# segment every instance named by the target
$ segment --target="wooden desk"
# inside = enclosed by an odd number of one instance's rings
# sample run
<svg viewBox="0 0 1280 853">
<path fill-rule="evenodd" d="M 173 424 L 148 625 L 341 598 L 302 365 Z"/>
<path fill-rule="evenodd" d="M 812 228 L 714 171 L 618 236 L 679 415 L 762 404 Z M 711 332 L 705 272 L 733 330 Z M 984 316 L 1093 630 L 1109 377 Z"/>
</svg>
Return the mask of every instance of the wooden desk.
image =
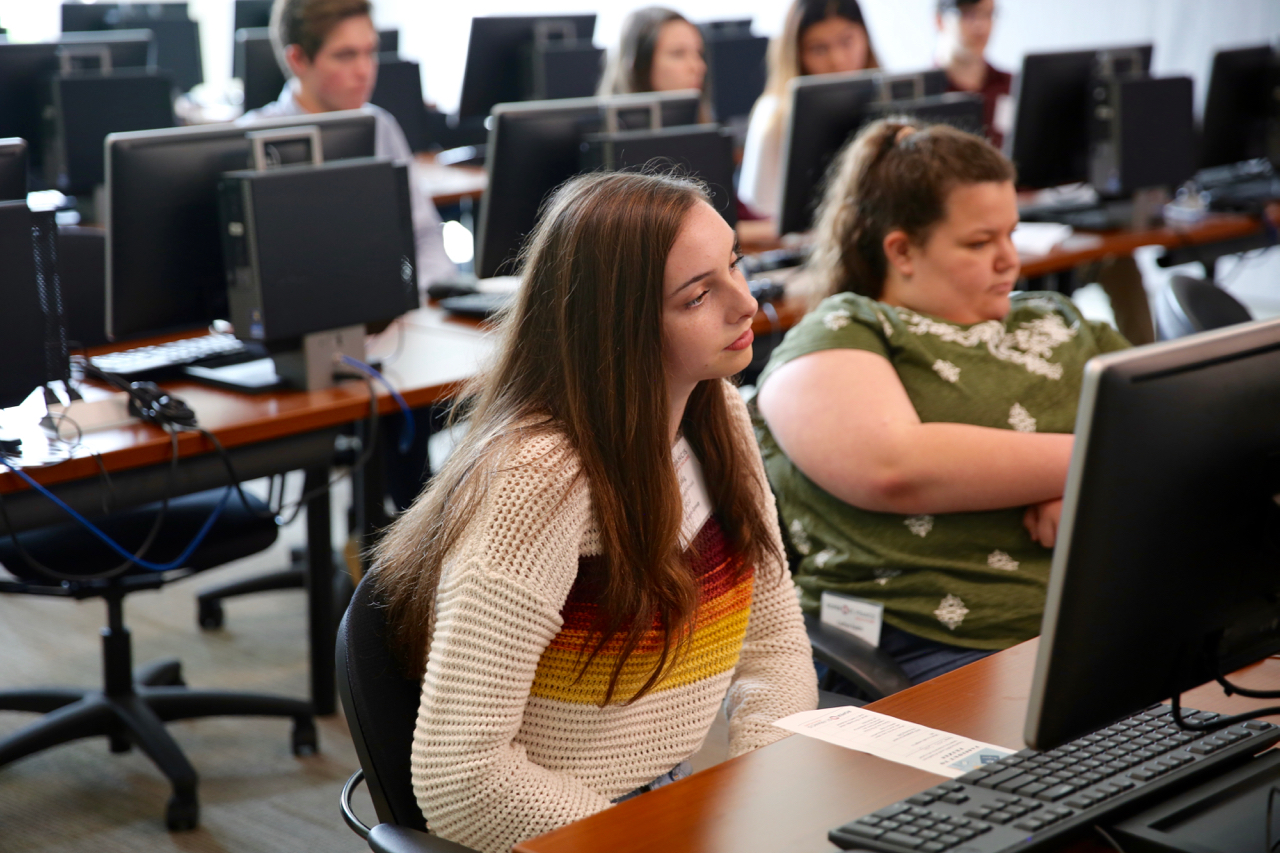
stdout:
<svg viewBox="0 0 1280 853">
<path fill-rule="evenodd" d="M 826 838 L 827 830 L 935 784 L 941 777 L 795 734 L 768 747 L 724 763 L 563 828 L 515 846 L 516 853 L 626 853 L 657 850 L 672 853 L 817 853 L 836 850 Z M 872 709 L 907 720 L 1011 748 L 1023 748 L 1022 731 L 1037 643 L 1033 640 L 868 706 Z M 1196 688 L 1184 698 L 1188 706 L 1206 710 L 1236 712 L 1269 704 L 1263 700 L 1224 697 L 1218 686 Z M 1239 681 L 1260 689 L 1280 689 L 1280 660 L 1272 658 L 1241 671 Z M 1074 851 L 1101 851 L 1106 849 L 1085 838 L 1062 848 Z"/>
<path fill-rule="evenodd" d="M 343 425 L 363 420 L 369 413 L 368 389 L 362 381 L 352 380 L 320 392 L 289 391 L 247 396 L 189 382 L 166 383 L 166 388 L 186 400 L 202 424 L 227 448 L 241 478 L 250 479 L 300 469 L 307 471 L 307 490 L 320 493 L 307 503 L 311 674 L 312 698 L 318 714 L 334 713 L 334 635 L 330 514 L 327 488 L 334 437 Z M 92 516 L 102 514 L 102 482 L 98 461 L 111 475 L 112 507 L 125 508 L 159 500 L 168 489 L 170 438 L 159 428 L 134 421 L 122 426 L 86 433 L 72 459 L 51 467 L 26 472 L 76 509 Z M 450 397 L 472 375 L 491 346 L 482 333 L 470 326 L 449 321 L 439 310 L 428 308 L 409 313 L 375 341 L 371 353 L 384 359 L 383 374 L 399 389 L 411 407 L 423 407 Z M 185 494 L 226 485 L 226 470 L 212 443 L 198 433 L 186 432 L 178 437 L 179 463 L 175 494 Z M 66 520 L 61 511 L 7 470 L 0 477 L 7 513 L 16 530 L 26 530 Z M 380 390 L 377 407 L 384 414 L 398 409 L 390 395 Z"/>
<path fill-rule="evenodd" d="M 426 190 L 437 207 L 456 204 L 465 199 L 474 200 L 482 196 L 487 186 L 487 175 L 483 167 L 442 165 L 435 162 L 434 155 L 423 154 L 416 157 L 411 164 L 411 174 L 413 181 Z"/>
</svg>

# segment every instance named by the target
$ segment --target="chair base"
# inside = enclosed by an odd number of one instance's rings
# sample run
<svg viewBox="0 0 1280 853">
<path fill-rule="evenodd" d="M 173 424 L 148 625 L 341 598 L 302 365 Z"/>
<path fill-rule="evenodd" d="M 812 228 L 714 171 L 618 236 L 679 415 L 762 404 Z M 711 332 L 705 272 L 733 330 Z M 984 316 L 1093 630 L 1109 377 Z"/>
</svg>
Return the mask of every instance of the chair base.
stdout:
<svg viewBox="0 0 1280 853">
<path fill-rule="evenodd" d="M 225 619 L 223 599 L 269 591 L 305 588 L 308 571 L 305 550 L 295 548 L 291 553 L 291 564 L 289 568 L 207 589 L 197 595 L 197 620 L 200 627 L 206 630 L 215 630 L 223 627 Z M 335 551 L 333 555 L 334 577 L 335 624 L 340 620 L 354 588 L 345 566 L 345 561 L 341 554 Z"/>
<path fill-rule="evenodd" d="M 0 710 L 42 713 L 43 717 L 0 742 L 0 767 L 43 750 L 86 737 L 106 736 L 112 752 L 125 752 L 135 745 L 144 751 L 171 782 L 173 793 L 166 807 L 166 825 L 170 831 L 193 830 L 198 822 L 197 773 L 165 727 L 168 721 L 216 716 L 281 716 L 293 718 L 292 749 L 295 755 L 313 754 L 319 744 L 309 701 L 257 694 L 190 690 L 184 685 L 179 661 L 168 659 L 140 667 L 134 674 L 132 690 L 115 695 L 99 690 L 53 689 L 0 691 Z"/>
</svg>

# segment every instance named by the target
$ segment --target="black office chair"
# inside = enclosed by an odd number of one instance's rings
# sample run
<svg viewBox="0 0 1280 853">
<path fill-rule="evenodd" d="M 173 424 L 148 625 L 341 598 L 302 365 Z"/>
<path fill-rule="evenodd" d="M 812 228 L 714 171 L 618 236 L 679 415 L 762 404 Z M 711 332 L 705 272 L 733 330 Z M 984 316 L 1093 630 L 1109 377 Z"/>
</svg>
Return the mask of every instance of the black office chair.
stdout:
<svg viewBox="0 0 1280 853">
<path fill-rule="evenodd" d="M 180 661 L 168 658 L 133 670 L 130 636 L 123 619 L 123 600 L 131 592 L 156 589 L 169 582 L 262 551 L 276 541 L 277 526 L 262 503 L 249 495 L 250 507 L 233 494 L 200 546 L 180 569 L 156 573 L 136 566 L 107 579 L 92 579 L 122 563 L 120 557 L 78 523 L 70 522 L 21 533 L 16 544 L 12 536 L 0 537 L 0 561 L 15 579 L 0 581 L 0 593 L 54 596 L 75 599 L 101 598 L 107 603 L 107 626 L 103 630 L 103 685 L 101 689 L 56 688 L 0 691 L 0 709 L 39 713 L 45 716 L 0 742 L 0 767 L 45 749 L 85 737 L 107 736 L 112 752 L 125 752 L 137 744 L 172 782 L 173 792 L 165 813 L 169 830 L 193 829 L 198 823 L 197 773 L 164 726 L 167 721 L 226 715 L 280 716 L 293 718 L 292 746 L 295 754 L 310 754 L 318 745 L 310 701 L 257 694 L 190 690 L 183 683 Z M 179 556 L 223 496 L 221 489 L 171 499 L 157 540 L 144 557 L 163 565 Z M 120 544 L 135 551 L 147 537 L 160 506 L 154 504 L 108 516 L 95 523 Z M 29 555 L 67 580 L 28 564 L 23 552 Z"/>
<path fill-rule="evenodd" d="M 361 767 L 350 777 L 342 792 L 341 806 L 345 822 L 378 853 L 475 853 L 470 848 L 427 833 L 425 820 L 412 789 L 410 755 L 421 695 L 420 681 L 404 677 L 384 641 L 386 627 L 385 610 L 377 597 L 370 576 L 360 582 L 339 628 L 336 651 L 339 694 Z M 371 828 L 354 814 L 351 799 L 361 780 L 366 783 L 379 823 Z"/>
<path fill-rule="evenodd" d="M 1153 307 L 1158 340 L 1167 340 L 1240 323 L 1249 322 L 1252 318 L 1248 309 L 1232 296 L 1211 281 L 1176 274 L 1158 293 Z"/>
</svg>

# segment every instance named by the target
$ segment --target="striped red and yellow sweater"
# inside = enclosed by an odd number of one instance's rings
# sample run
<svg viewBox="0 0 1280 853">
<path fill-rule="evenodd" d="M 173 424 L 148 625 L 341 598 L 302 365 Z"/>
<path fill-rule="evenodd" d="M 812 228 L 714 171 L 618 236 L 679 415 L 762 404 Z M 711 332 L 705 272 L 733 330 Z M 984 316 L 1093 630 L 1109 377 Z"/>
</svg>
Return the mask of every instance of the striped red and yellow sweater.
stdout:
<svg viewBox="0 0 1280 853">
<path fill-rule="evenodd" d="M 688 640 L 657 686 L 634 703 L 600 705 L 619 650 L 618 640 L 605 647 L 582 674 L 582 650 L 595 616 L 593 601 L 600 549 L 587 485 L 577 474 L 576 456 L 557 435 L 530 438 L 511 464 L 493 477 L 481 509 L 447 561 L 437 595 L 437 608 L 411 761 L 416 796 L 435 832 L 488 853 L 506 852 L 513 844 L 609 807 L 610 801 L 664 774 L 699 748 L 727 694 L 732 755 L 762 746 L 786 735 L 772 721 L 816 705 L 815 677 L 797 599 L 783 565 L 743 567 L 713 516 L 693 540 L 692 566 L 701 588 L 700 603 Z M 726 384 L 737 431 L 751 465 L 739 474 L 757 483 L 761 509 L 771 519 L 775 512 L 746 411 L 736 391 Z M 661 634 L 653 629 L 626 664 L 616 695 L 629 698 L 650 672 L 661 647 Z"/>
</svg>

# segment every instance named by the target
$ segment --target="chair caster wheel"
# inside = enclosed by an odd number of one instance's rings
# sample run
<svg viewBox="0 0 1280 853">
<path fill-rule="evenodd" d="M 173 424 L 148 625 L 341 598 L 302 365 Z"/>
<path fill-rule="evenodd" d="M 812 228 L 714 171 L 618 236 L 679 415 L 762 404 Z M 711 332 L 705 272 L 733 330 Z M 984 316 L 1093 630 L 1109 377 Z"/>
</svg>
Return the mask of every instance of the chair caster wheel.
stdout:
<svg viewBox="0 0 1280 853">
<path fill-rule="evenodd" d="M 312 756 L 318 752 L 318 734 L 313 720 L 309 718 L 296 718 L 291 740 L 292 753 L 296 757 Z"/>
<path fill-rule="evenodd" d="M 214 630 L 222 628 L 224 624 L 224 612 L 221 602 L 216 600 L 209 601 L 198 601 L 198 622 L 200 627 L 205 630 Z"/>
<path fill-rule="evenodd" d="M 176 796 L 171 796 L 167 804 L 165 819 L 167 829 L 171 832 L 178 832 L 194 830 L 198 827 L 199 809 L 198 801 L 193 798 L 189 800 L 180 799 Z"/>
</svg>

